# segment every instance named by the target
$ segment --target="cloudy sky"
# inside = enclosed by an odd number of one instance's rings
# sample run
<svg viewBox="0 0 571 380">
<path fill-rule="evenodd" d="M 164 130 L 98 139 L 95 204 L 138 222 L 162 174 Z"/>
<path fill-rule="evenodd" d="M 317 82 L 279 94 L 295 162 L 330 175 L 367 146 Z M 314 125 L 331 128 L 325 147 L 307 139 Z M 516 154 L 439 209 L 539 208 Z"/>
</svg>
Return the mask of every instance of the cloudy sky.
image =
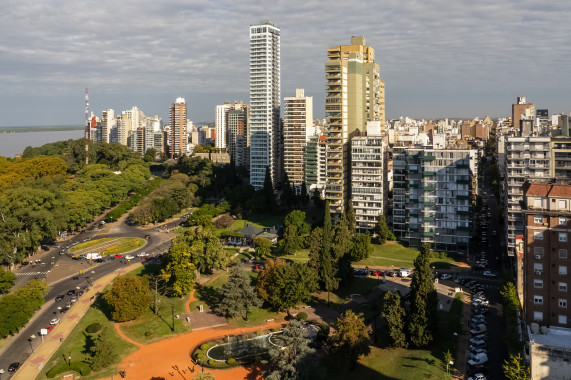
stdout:
<svg viewBox="0 0 571 380">
<path fill-rule="evenodd" d="M 522 96 L 553 113 L 571 112 L 571 2 L 566 0 L 330 0 L 249 1 L 202 0 L 0 0 L 0 126 L 41 125 L 84 125 L 84 87 L 89 88 L 91 110 L 100 116 L 103 109 L 123 110 L 136 105 L 148 115 L 158 115 L 167 121 L 169 105 L 179 96 L 186 97 L 190 118 L 195 121 L 214 120 L 214 106 L 228 100 L 249 100 L 248 60 L 249 25 L 271 18 L 281 29 L 282 96 L 293 96 L 297 87 L 305 88 L 306 95 L 314 96 L 316 118 L 324 117 L 324 64 L 328 46 L 348 44 L 352 35 L 365 35 L 367 44 L 374 47 L 386 88 L 387 118 L 396 118 L 405 115 L 418 118 L 497 116 L 509 114 L 516 97 Z"/>
</svg>

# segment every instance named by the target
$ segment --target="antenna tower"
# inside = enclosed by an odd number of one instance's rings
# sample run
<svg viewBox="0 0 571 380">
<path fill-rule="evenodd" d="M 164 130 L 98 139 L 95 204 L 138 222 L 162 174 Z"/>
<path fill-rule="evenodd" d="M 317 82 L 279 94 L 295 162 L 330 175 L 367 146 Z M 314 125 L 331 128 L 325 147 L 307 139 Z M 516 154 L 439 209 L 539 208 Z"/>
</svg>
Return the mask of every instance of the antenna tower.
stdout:
<svg viewBox="0 0 571 380">
<path fill-rule="evenodd" d="M 85 88 L 85 118 L 86 122 L 85 131 L 85 164 L 88 165 L 89 163 L 89 147 L 90 133 L 89 112 L 89 107 L 88 88 Z"/>
</svg>

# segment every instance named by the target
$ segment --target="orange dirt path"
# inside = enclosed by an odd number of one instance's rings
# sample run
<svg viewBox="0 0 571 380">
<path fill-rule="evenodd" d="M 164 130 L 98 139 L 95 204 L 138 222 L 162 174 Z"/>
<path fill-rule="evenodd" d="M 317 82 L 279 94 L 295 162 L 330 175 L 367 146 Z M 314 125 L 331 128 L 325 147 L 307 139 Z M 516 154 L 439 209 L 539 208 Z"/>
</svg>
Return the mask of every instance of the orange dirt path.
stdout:
<svg viewBox="0 0 571 380">
<path fill-rule="evenodd" d="M 116 330 L 118 334 L 122 339 L 139 347 L 141 347 L 144 345 L 140 343 L 135 341 L 128 337 L 121 331 L 120 326 L 122 324 L 118 323 L 114 323 L 115 330 Z"/>
<path fill-rule="evenodd" d="M 166 379 L 181 380 L 191 380 L 200 370 L 200 366 L 195 365 L 195 372 L 191 374 L 189 368 L 193 367 L 190 357 L 190 350 L 201 343 L 229 335 L 237 335 L 262 329 L 269 329 L 280 326 L 285 322 L 270 322 L 263 325 L 247 328 L 239 328 L 229 329 L 225 327 L 195 331 L 166 339 L 146 345 L 137 344 L 141 348 L 125 357 L 118 366 L 118 370 L 126 370 L 125 379 L 139 380 L 148 379 L 154 376 L 162 376 Z M 204 372 L 212 373 L 217 380 L 259 379 L 262 375 L 255 369 L 248 369 L 244 367 L 236 367 L 231 369 L 218 370 L 205 368 Z M 178 366 L 180 372 L 174 370 L 172 366 Z"/>
<path fill-rule="evenodd" d="M 190 303 L 197 300 L 194 296 L 194 289 L 193 289 L 190 294 L 188 301 L 185 304 L 185 309 L 187 313 L 190 313 Z"/>
</svg>

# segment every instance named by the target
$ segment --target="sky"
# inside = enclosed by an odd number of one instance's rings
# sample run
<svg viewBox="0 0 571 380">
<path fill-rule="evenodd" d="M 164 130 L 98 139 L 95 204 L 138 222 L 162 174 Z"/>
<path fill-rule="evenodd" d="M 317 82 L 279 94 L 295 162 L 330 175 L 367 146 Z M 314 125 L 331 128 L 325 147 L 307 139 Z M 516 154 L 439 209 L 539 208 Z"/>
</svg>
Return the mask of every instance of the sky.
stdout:
<svg viewBox="0 0 571 380">
<path fill-rule="evenodd" d="M 295 96 L 295 88 L 304 88 L 306 96 L 314 96 L 314 118 L 324 118 L 325 79 L 324 66 L 328 46 L 348 45 L 352 36 L 365 35 L 366 43 L 375 49 L 375 58 L 381 69 L 381 78 L 385 81 L 387 118 L 409 117 L 430 119 L 459 117 L 508 116 L 517 96 L 525 96 L 539 108 L 548 108 L 551 113 L 571 112 L 571 2 L 567 0 L 329 0 L 269 0 L 1 0 L 0 7 L 0 126 L 84 125 L 84 88 L 89 88 L 90 110 L 100 117 L 103 110 L 113 108 L 117 112 L 137 106 L 148 116 L 158 115 L 168 122 L 168 107 L 179 96 L 187 100 L 189 118 L 195 122 L 213 121 L 215 106 L 226 101 L 249 100 L 249 26 L 270 18 L 281 30 L 281 97 Z"/>
</svg>

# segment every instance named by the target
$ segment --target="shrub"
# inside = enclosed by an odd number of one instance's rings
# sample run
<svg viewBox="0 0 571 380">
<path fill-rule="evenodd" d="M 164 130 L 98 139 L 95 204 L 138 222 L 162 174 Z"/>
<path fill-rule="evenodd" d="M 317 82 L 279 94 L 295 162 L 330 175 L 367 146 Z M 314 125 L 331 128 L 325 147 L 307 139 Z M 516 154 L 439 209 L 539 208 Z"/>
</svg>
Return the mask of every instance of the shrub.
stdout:
<svg viewBox="0 0 571 380">
<path fill-rule="evenodd" d="M 273 328 L 269 331 L 273 332 L 277 332 L 280 330 L 277 328 Z"/>
<path fill-rule="evenodd" d="M 261 336 L 265 334 L 266 333 L 262 330 L 258 330 L 257 332 L 256 330 L 256 336 Z"/>
<path fill-rule="evenodd" d="M 153 332 L 151 331 L 146 331 L 144 335 L 146 336 L 144 337 L 148 337 L 152 336 Z"/>
<path fill-rule="evenodd" d="M 222 214 L 214 223 L 215 227 L 220 229 L 229 227 L 235 222 L 233 218 L 228 214 Z"/>
<path fill-rule="evenodd" d="M 201 350 L 206 351 L 211 347 L 210 344 L 206 343 L 204 345 L 203 343 L 200 347 Z"/>
<path fill-rule="evenodd" d="M 96 333 L 100 331 L 102 327 L 101 323 L 97 322 L 87 325 L 86 332 L 91 334 Z"/>
<path fill-rule="evenodd" d="M 90 366 L 86 363 L 82 362 L 72 362 L 70 366 L 66 363 L 60 363 L 55 366 L 49 370 L 45 375 L 49 378 L 53 378 L 62 373 L 69 371 L 70 369 L 74 371 L 79 373 L 80 375 L 85 376 L 90 374 L 91 370 Z"/>
<path fill-rule="evenodd" d="M 197 351 L 195 355 L 196 359 L 204 359 L 205 357 L 205 353 L 202 351 Z"/>
<path fill-rule="evenodd" d="M 208 364 L 212 366 L 216 363 L 214 359 L 209 359 L 208 362 Z"/>
<path fill-rule="evenodd" d="M 226 361 L 226 362 L 228 365 L 232 365 L 236 364 L 236 360 L 233 358 L 228 358 Z"/>
<path fill-rule="evenodd" d="M 79 373 L 81 374 L 79 375 L 85 376 L 90 374 L 91 370 L 90 366 L 86 363 L 82 362 L 72 362 L 71 365 L 71 369 Z"/>
<path fill-rule="evenodd" d="M 302 321 L 307 319 L 307 314 L 305 312 L 301 312 L 299 313 L 298 313 L 296 317 L 298 319 L 296 320 Z"/>
</svg>

